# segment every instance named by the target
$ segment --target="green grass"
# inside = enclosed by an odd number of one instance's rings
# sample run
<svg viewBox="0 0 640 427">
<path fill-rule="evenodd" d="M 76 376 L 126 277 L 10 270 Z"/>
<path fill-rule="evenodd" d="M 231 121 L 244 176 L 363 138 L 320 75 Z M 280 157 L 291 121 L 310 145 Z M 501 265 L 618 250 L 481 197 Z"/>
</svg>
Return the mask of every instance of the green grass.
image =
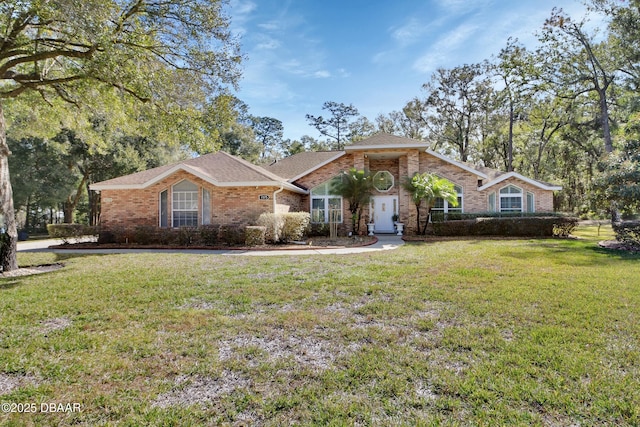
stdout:
<svg viewBox="0 0 640 427">
<path fill-rule="evenodd" d="M 0 280 L 0 377 L 19 385 L 0 397 L 0 403 L 81 403 L 82 413 L 0 414 L 0 425 L 257 425 L 640 425 L 640 255 L 598 249 L 596 241 L 612 238 L 610 228 L 586 227 L 578 230 L 581 239 L 458 240 L 408 244 L 398 250 L 347 256 L 232 257 L 161 254 L 87 256 L 19 253 L 20 265 L 63 262 L 66 267 L 50 274 Z"/>
</svg>

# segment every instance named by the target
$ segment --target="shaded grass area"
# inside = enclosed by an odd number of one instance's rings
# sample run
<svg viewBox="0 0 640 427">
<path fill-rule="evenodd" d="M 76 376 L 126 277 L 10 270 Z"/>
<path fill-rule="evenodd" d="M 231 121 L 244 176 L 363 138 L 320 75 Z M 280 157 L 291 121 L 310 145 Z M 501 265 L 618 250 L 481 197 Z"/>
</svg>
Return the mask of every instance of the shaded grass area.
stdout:
<svg viewBox="0 0 640 427">
<path fill-rule="evenodd" d="M 0 413 L 0 423 L 8 425 L 280 425 L 294 423 L 310 425 L 640 425 L 640 332 L 637 309 L 640 305 L 640 256 L 597 248 L 596 241 L 611 238 L 610 229 L 579 228 L 580 239 L 454 240 L 406 245 L 399 250 L 348 256 L 289 256 L 272 258 L 154 254 L 87 256 L 19 253 L 20 265 L 63 262 L 66 268 L 44 275 L 0 280 L 0 401 L 16 403 L 81 403 L 81 413 Z"/>
</svg>

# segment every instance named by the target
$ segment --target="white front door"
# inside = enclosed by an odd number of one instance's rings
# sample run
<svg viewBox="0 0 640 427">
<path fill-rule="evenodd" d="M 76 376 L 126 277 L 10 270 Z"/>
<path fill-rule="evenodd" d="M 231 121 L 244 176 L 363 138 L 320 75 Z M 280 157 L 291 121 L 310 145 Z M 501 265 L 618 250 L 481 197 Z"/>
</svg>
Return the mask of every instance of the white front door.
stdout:
<svg viewBox="0 0 640 427">
<path fill-rule="evenodd" d="M 397 213 L 398 207 L 398 200 L 397 196 L 375 196 L 372 200 L 371 205 L 375 227 L 375 233 L 393 233 L 394 231 L 393 215 Z"/>
</svg>

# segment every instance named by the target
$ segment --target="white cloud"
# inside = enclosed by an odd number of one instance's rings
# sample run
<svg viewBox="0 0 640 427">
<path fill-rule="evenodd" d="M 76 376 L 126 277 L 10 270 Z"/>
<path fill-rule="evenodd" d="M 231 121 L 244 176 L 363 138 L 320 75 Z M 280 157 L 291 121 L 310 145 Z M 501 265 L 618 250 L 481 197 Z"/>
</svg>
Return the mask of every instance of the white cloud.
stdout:
<svg viewBox="0 0 640 427">
<path fill-rule="evenodd" d="M 471 38 L 478 32 L 479 28 L 476 24 L 468 23 L 464 23 L 446 34 L 435 42 L 429 50 L 423 54 L 414 62 L 413 67 L 416 70 L 423 73 L 428 73 L 441 66 L 446 66 L 445 62 L 451 57 L 455 57 L 458 52 L 467 49 L 461 49 L 470 43 Z M 464 60 L 461 62 L 469 62 Z"/>
<path fill-rule="evenodd" d="M 327 78 L 331 77 L 331 73 L 329 71 L 325 70 L 320 70 L 313 73 L 313 77 L 318 78 Z"/>
</svg>

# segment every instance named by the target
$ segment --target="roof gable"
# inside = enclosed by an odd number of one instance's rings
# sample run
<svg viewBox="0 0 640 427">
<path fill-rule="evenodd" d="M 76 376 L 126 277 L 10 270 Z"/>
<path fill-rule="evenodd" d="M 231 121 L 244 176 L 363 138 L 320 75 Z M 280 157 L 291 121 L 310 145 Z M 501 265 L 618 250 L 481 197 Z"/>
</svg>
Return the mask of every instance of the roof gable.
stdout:
<svg viewBox="0 0 640 427">
<path fill-rule="evenodd" d="M 326 151 L 322 152 L 303 152 L 295 154 L 273 163 L 266 167 L 267 170 L 291 182 L 297 181 L 296 180 L 345 155 L 345 151 Z"/>
<path fill-rule="evenodd" d="M 290 184 L 282 178 L 263 168 L 252 164 L 244 160 L 221 151 L 163 166 L 97 183 L 91 185 L 91 189 L 95 190 L 116 189 L 140 189 L 145 188 L 181 170 L 191 174 L 217 186 L 282 186 L 290 190 L 306 194 L 306 191 Z"/>
<path fill-rule="evenodd" d="M 394 135 L 386 133 L 378 133 L 378 134 L 346 146 L 345 147 L 345 151 L 355 151 L 369 149 L 398 149 L 417 148 L 428 149 L 429 145 L 427 142 Z"/>
</svg>

